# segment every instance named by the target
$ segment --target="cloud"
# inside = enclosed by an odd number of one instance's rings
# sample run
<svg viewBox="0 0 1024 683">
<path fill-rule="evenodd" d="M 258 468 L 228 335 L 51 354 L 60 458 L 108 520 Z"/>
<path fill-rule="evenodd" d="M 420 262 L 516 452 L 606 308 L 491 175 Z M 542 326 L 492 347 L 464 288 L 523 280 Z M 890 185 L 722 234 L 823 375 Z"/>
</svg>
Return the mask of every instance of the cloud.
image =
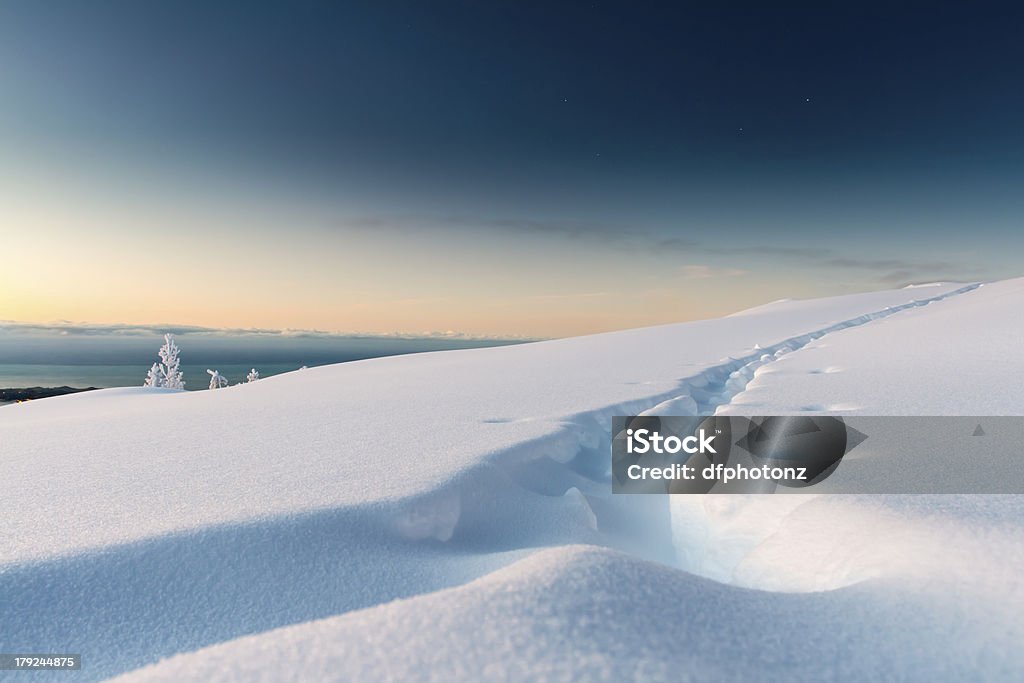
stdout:
<svg viewBox="0 0 1024 683">
<path fill-rule="evenodd" d="M 104 324 L 83 323 L 61 320 L 48 323 L 30 323 L 4 320 L 0 320 L 0 332 L 31 334 L 41 334 L 54 333 L 63 335 L 102 336 L 148 336 L 169 333 L 179 336 L 198 333 L 213 333 L 218 331 L 211 328 L 195 326 L 170 324 L 154 325 Z"/>
<path fill-rule="evenodd" d="M 686 238 L 673 237 L 656 241 L 653 246 L 656 252 L 679 250 L 680 251 L 690 251 L 699 250 L 700 244 L 694 240 Z"/>
<path fill-rule="evenodd" d="M 735 268 L 722 268 L 701 264 L 682 265 L 680 269 L 682 271 L 684 278 L 689 280 L 700 279 L 735 277 L 741 276 L 747 274 L 747 271 Z"/>
<path fill-rule="evenodd" d="M 947 271 L 956 269 L 957 265 L 943 261 L 914 261 L 890 258 L 880 259 L 864 259 L 841 257 L 825 259 L 825 264 L 833 267 L 868 270 L 892 271 L 896 270 L 915 271 Z"/>
<path fill-rule="evenodd" d="M 909 284 L 913 284 L 912 280 L 915 276 L 913 272 L 906 270 L 896 270 L 881 276 L 879 279 L 884 282 L 889 282 L 902 285 Z"/>
<path fill-rule="evenodd" d="M 528 297 L 534 300 L 557 300 L 584 299 L 599 298 L 609 296 L 609 292 L 600 291 L 596 292 L 567 293 L 561 294 L 557 293 L 551 294 L 538 294 Z"/>
<path fill-rule="evenodd" d="M 574 240 L 597 239 L 614 249 L 643 249 L 655 254 L 674 252 L 691 255 L 702 254 L 731 257 L 759 257 L 783 259 L 807 267 L 880 273 L 874 279 L 880 282 L 893 282 L 907 279 L 949 276 L 943 279 L 965 279 L 965 273 L 985 270 L 947 261 L 900 258 L 887 255 L 883 258 L 850 257 L 840 250 L 827 247 L 778 244 L 740 244 L 730 246 L 702 241 L 685 235 L 665 237 L 624 223 L 590 221 L 586 220 L 425 214 L 421 215 L 369 215 L 350 218 L 342 222 L 345 227 L 370 230 L 436 227 L 466 230 L 475 229 L 559 237 Z M 689 279 L 723 276 L 736 276 L 744 273 L 718 271 L 713 276 L 696 267 L 686 273 Z M 740 266 L 752 265 L 750 258 L 743 258 Z M 693 234 L 715 234 L 696 229 Z"/>
<path fill-rule="evenodd" d="M 805 266 L 856 271 L 872 271 L 881 273 L 873 279 L 883 283 L 911 281 L 915 278 L 925 278 L 939 280 L 973 280 L 978 278 L 965 276 L 969 273 L 976 273 L 982 269 L 948 261 L 907 259 L 888 256 L 884 258 L 849 257 L 834 249 L 822 247 L 810 247 L 775 245 L 746 245 L 733 247 L 694 247 L 692 251 L 727 256 L 768 256 L 779 257 Z"/>
<path fill-rule="evenodd" d="M 739 245 L 732 247 L 704 244 L 685 238 L 670 238 L 663 240 L 652 241 L 652 250 L 656 253 L 675 251 L 691 255 L 703 254 L 733 258 L 744 265 L 752 264 L 752 257 L 778 258 L 804 266 L 853 270 L 886 271 L 876 279 L 881 282 L 892 282 L 927 276 L 937 278 L 937 274 L 962 273 L 979 269 L 948 261 L 903 259 L 890 257 L 882 258 L 855 258 L 846 256 L 838 250 L 825 247 L 805 247 L 781 245 Z M 746 270 L 739 268 L 719 268 L 713 271 L 711 265 L 686 266 L 688 279 L 695 280 L 709 278 L 713 276 L 734 276 L 745 274 Z"/>
<path fill-rule="evenodd" d="M 611 237 L 622 234 L 624 239 L 629 230 L 627 225 L 584 220 L 504 217 L 487 217 L 464 215 L 436 215 L 428 214 L 406 215 L 382 215 L 353 216 L 341 221 L 342 227 L 366 230 L 400 230 L 426 227 L 460 229 L 482 229 L 503 232 L 516 232 L 559 236 L 571 239 L 577 239 L 595 236 Z"/>
<path fill-rule="evenodd" d="M 798 247 L 774 245 L 746 245 L 744 246 L 725 247 L 715 246 L 696 246 L 697 250 L 707 253 L 725 255 L 760 255 L 779 256 L 797 259 L 814 260 L 823 259 L 835 254 L 832 250 L 820 247 Z"/>
<path fill-rule="evenodd" d="M 198 326 L 170 324 L 101 324 L 61 321 L 46 323 L 34 323 L 0 320 L 0 334 L 35 336 L 47 335 L 101 337 L 159 337 L 168 332 L 180 337 L 196 336 L 211 337 L 268 337 L 302 339 L 452 339 L 506 341 L 526 341 L 534 338 L 514 335 L 476 335 L 454 330 L 428 331 L 416 333 L 394 332 L 389 333 L 335 332 L 299 329 L 237 328 L 214 328 Z"/>
</svg>

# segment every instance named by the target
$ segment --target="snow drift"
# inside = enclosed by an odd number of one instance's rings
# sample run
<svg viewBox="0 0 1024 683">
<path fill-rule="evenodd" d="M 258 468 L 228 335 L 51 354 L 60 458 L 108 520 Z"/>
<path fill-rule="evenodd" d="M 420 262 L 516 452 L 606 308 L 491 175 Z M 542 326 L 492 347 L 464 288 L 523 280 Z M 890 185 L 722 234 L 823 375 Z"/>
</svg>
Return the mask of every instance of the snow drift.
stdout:
<svg viewBox="0 0 1024 683">
<path fill-rule="evenodd" d="M 1024 562 L 1024 510 L 1015 497 L 695 497 L 611 496 L 608 475 L 609 418 L 614 414 L 824 411 L 920 414 L 981 412 L 1024 415 L 1020 346 L 1024 279 L 984 285 L 948 284 L 816 300 L 779 302 L 721 319 L 507 347 L 384 358 L 300 371 L 210 393 L 121 388 L 0 408 L 0 476 L 8 484 L 0 503 L 0 651 L 81 651 L 85 680 L 129 672 L 128 680 L 184 680 L 595 678 L 714 679 L 761 674 L 782 680 L 840 677 L 1009 677 L 1024 670 L 1017 619 L 1024 600 L 1011 568 Z"/>
</svg>

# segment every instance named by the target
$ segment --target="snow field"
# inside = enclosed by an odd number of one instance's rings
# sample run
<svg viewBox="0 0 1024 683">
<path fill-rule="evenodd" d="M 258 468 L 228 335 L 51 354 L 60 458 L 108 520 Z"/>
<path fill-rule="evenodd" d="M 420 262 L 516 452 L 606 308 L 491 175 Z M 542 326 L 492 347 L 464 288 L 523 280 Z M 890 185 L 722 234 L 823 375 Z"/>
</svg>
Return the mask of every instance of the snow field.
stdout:
<svg viewBox="0 0 1024 683">
<path fill-rule="evenodd" d="M 953 306 L 1002 316 L 1024 297 L 989 285 L 942 285 L 810 301 L 786 301 L 716 320 L 518 346 L 378 359 L 304 371 L 214 392 L 181 393 L 134 389 L 104 391 L 0 408 L 0 472 L 13 486 L 0 503 L 0 595 L 11 596 L 0 616 L 5 652 L 47 643 L 85 654 L 84 681 L 118 674 L 178 653 L 188 653 L 128 675 L 139 680 L 460 680 L 588 677 L 613 681 L 638 670 L 667 681 L 764 675 L 777 680 L 854 679 L 864 665 L 906 677 L 919 673 L 949 678 L 982 664 L 992 677 L 1024 669 L 1009 642 L 1021 633 L 1008 614 L 1022 605 L 1008 567 L 1021 560 L 1021 508 L 992 498 L 908 510 L 905 500 L 826 496 L 710 497 L 611 496 L 607 479 L 610 416 L 635 413 L 730 414 L 779 368 L 857 334 L 885 338 L 885 349 L 918 344 L 915 329 L 886 332 L 906 318 L 926 322 Z M 951 340 L 964 358 L 987 338 L 984 325 Z M 864 403 L 864 385 L 828 400 Z M 851 367 L 851 357 L 814 368 Z"/>
</svg>

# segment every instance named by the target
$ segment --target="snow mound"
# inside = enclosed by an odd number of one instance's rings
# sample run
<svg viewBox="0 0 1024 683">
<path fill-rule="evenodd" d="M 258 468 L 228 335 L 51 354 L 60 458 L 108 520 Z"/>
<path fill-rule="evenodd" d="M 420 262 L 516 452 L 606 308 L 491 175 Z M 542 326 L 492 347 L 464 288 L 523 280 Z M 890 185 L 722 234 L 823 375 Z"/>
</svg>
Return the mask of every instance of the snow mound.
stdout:
<svg viewBox="0 0 1024 683">
<path fill-rule="evenodd" d="M 1017 646 L 1024 630 L 1016 621 L 1007 632 L 995 626 L 983 605 L 900 590 L 893 584 L 864 584 L 818 596 L 764 592 L 729 586 L 599 548 L 565 547 L 540 551 L 530 557 L 462 587 L 242 639 L 173 658 L 115 680 L 125 683 L 155 683 L 161 681 L 306 681 L 655 680 L 659 681 L 752 680 L 790 681 L 847 680 L 963 680 L 1001 677 L 1024 666 L 1024 655 Z"/>
</svg>

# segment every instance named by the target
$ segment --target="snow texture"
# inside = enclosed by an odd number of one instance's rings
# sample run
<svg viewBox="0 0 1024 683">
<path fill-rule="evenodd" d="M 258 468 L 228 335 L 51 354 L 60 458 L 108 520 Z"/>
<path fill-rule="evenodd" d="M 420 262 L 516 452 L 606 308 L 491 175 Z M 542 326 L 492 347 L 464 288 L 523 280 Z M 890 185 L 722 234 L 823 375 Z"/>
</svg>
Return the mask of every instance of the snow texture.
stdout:
<svg viewBox="0 0 1024 683">
<path fill-rule="evenodd" d="M 1022 414 L 1018 311 L 1024 301 L 1024 280 L 982 285 L 948 283 L 818 300 L 779 302 L 719 319 L 508 347 L 410 355 L 308 369 L 207 393 L 144 388 L 108 390 L 0 407 L 0 475 L 8 486 L 0 502 L 0 651 L 82 651 L 84 681 L 127 672 L 126 680 L 517 680 L 912 679 L 1019 678 L 1024 669 L 1019 618 L 1024 601 L 1014 568 L 1024 564 L 1024 507 L 1013 496 L 706 496 L 611 496 L 608 480 L 609 417 L 631 413 L 784 412 L 816 406 L 921 414 L 976 412 L 974 399 L 990 414 Z M 152 439 L 155 430 L 174 430 L 173 442 Z M 209 433 L 231 433 L 229 442 L 210 442 Z"/>
</svg>

